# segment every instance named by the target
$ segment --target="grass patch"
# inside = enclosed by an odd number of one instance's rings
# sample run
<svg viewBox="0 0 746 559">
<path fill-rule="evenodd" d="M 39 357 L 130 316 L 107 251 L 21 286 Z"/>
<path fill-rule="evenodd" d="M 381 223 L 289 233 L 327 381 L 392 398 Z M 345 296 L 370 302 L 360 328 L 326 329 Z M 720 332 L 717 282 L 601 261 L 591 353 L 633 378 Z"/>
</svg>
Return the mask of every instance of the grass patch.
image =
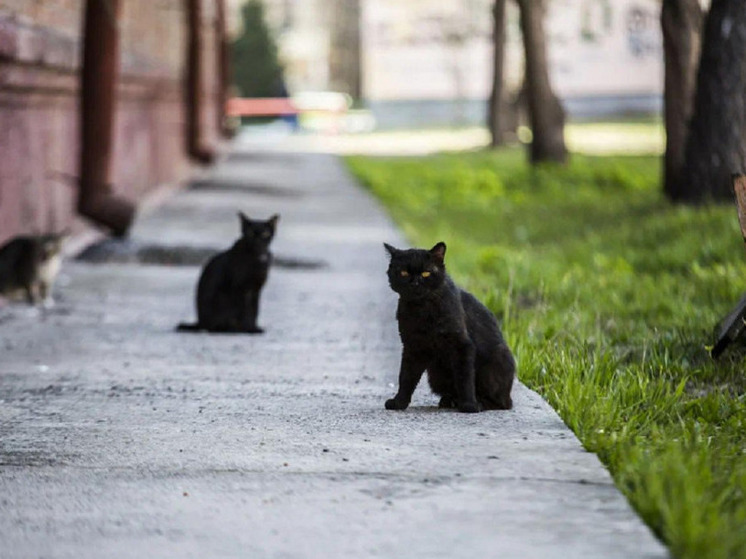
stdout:
<svg viewBox="0 0 746 559">
<path fill-rule="evenodd" d="M 668 205 L 659 191 L 660 166 L 658 157 L 608 157 L 574 156 L 569 166 L 528 167 L 521 150 L 507 149 L 503 151 L 413 158 L 347 158 L 352 172 L 382 200 L 414 245 L 428 247 L 443 239 L 448 245 L 448 267 L 457 281 L 480 297 L 498 316 L 518 360 L 520 379 L 548 399 L 589 451 L 597 453 L 638 512 L 679 558 L 746 558 L 746 351 L 730 350 L 716 363 L 710 359 L 705 345 L 712 342 L 712 327 L 738 300 L 745 288 L 746 262 L 734 207 L 685 208 Z"/>
</svg>

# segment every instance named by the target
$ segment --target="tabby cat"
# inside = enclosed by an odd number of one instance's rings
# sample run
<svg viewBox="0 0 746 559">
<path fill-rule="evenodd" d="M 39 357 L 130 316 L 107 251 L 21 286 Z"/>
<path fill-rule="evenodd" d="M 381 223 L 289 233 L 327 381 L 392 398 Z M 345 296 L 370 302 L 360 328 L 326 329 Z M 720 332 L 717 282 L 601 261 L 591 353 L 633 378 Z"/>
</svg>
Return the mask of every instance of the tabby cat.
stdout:
<svg viewBox="0 0 746 559">
<path fill-rule="evenodd" d="M 0 295 L 10 299 L 23 298 L 31 305 L 42 303 L 46 306 L 51 306 L 53 302 L 51 295 L 53 284 L 61 267 L 63 243 L 68 236 L 67 232 L 56 234 L 19 236 L 12 239 L 0 248 Z"/>
<path fill-rule="evenodd" d="M 239 211 L 242 235 L 231 248 L 214 256 L 205 266 L 198 282 L 196 301 L 198 321 L 192 324 L 180 323 L 177 328 L 178 331 L 204 331 L 220 333 L 245 333 L 256 334 L 264 332 L 257 325 L 260 293 L 267 279 L 272 256 L 269 250 L 269 245 L 274 236 L 279 216 L 274 214 L 269 220 L 264 221 L 252 220 Z"/>
<path fill-rule="evenodd" d="M 509 409 L 513 406 L 510 394 L 515 372 L 515 361 L 501 333 L 494 315 L 472 295 L 456 286 L 446 272 L 444 260 L 446 245 L 440 241 L 430 250 L 416 249 L 402 250 L 383 244 L 391 257 L 388 272 L 389 285 L 399 296 L 397 315 L 399 331 L 403 347 L 397 395 L 385 402 L 386 410 L 402 410 L 408 407 L 413 393 L 423 373 L 427 370 L 430 387 L 440 398 L 439 407 L 446 408 L 456 407 L 460 412 L 474 412 L 491 409 Z"/>
</svg>

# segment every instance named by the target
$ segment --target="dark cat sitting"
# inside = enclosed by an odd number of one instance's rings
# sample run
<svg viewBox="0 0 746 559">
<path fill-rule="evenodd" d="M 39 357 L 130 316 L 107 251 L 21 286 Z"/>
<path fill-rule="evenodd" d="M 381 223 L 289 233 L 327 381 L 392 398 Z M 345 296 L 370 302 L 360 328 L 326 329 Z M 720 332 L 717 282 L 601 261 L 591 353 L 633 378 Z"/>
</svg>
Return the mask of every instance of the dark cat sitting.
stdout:
<svg viewBox="0 0 746 559">
<path fill-rule="evenodd" d="M 400 296 L 397 311 L 397 319 L 403 348 L 397 395 L 385 402 L 386 410 L 405 410 L 423 373 L 427 369 L 429 383 L 433 392 L 441 396 L 439 407 L 456 407 L 463 412 L 476 412 L 489 409 L 509 409 L 513 406 L 510 393 L 515 373 L 515 361 L 503 337 L 493 314 L 472 295 L 456 286 L 446 272 L 444 261 L 446 245 L 440 242 L 430 250 L 415 249 L 403 250 L 384 244 L 391 257 L 388 273 L 390 287 Z"/>
<path fill-rule="evenodd" d="M 268 248 L 274 235 L 279 216 L 274 214 L 268 221 L 253 221 L 239 211 L 242 234 L 231 248 L 214 256 L 206 265 L 201 274 L 197 290 L 196 302 L 198 321 L 193 324 L 180 323 L 177 328 L 178 331 L 203 331 L 229 333 L 247 333 L 256 334 L 264 332 L 257 325 L 260 292 L 266 281 L 272 256 Z"/>
<path fill-rule="evenodd" d="M 0 248 L 0 295 L 10 298 L 25 297 L 28 303 L 34 305 L 42 302 L 47 306 L 52 305 L 51 292 L 53 283 L 60 269 L 62 258 L 61 250 L 68 233 L 64 232 L 59 234 L 36 235 L 15 237 Z"/>
</svg>

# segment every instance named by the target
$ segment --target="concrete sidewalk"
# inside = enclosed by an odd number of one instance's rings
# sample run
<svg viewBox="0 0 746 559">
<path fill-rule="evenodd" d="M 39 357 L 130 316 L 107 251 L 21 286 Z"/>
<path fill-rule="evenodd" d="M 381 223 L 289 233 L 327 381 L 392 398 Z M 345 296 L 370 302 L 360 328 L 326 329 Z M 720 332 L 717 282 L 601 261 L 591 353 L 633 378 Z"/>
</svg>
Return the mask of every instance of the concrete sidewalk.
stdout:
<svg viewBox="0 0 746 559">
<path fill-rule="evenodd" d="M 282 213 L 273 250 L 286 265 L 273 269 L 263 297 L 259 323 L 268 331 L 260 337 L 176 334 L 174 324 L 194 318 L 193 293 L 200 268 L 67 262 L 57 291 L 58 307 L 37 317 L 18 307 L 0 309 L 0 558 L 60 557 L 218 557 L 327 558 L 390 557 L 613 558 L 664 557 L 668 555 L 626 503 L 595 456 L 588 453 L 543 400 L 520 384 L 514 389 L 515 410 L 471 415 L 439 410 L 424 381 L 407 412 L 385 412 L 383 402 L 395 392 L 400 347 L 394 317 L 396 298 L 386 284 L 383 240 L 402 247 L 406 244 L 376 203 L 352 181 L 339 161 L 331 156 L 261 151 L 249 141 L 218 167 L 203 187 L 183 191 L 137 223 L 133 235 L 139 242 L 226 248 L 238 234 L 237 209 L 259 218 Z"/>
</svg>

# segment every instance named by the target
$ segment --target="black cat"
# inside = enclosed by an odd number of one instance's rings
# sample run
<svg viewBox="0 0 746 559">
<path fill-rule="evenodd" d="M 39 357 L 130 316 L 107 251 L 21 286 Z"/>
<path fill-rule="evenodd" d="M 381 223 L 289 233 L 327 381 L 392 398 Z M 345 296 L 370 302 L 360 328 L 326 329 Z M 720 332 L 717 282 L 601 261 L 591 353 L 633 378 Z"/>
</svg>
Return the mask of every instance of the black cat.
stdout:
<svg viewBox="0 0 746 559">
<path fill-rule="evenodd" d="M 46 306 L 52 305 L 51 292 L 54 281 L 60 269 L 62 258 L 62 246 L 69 233 L 64 232 L 57 234 L 52 234 L 14 237 L 0 248 L 0 295 L 10 298 L 24 297 L 30 305 L 42 303 Z"/>
<path fill-rule="evenodd" d="M 196 302 L 198 321 L 193 324 L 180 323 L 177 328 L 178 331 L 203 331 L 229 333 L 247 333 L 256 334 L 264 332 L 257 325 L 260 292 L 267 279 L 272 256 L 268 248 L 274 235 L 279 216 L 274 214 L 268 221 L 253 221 L 239 211 L 242 235 L 231 248 L 214 256 L 206 265 L 201 274 L 197 290 Z"/>
<path fill-rule="evenodd" d="M 456 286 L 446 272 L 444 261 L 446 245 L 441 242 L 429 250 L 418 249 L 400 250 L 383 243 L 391 257 L 388 273 L 390 286 L 399 296 L 397 319 L 403 348 L 399 378 L 399 388 L 395 397 L 386 401 L 385 408 L 391 410 L 402 410 L 408 407 L 413 393 L 424 371 L 428 370 L 428 379 L 432 391 L 441 396 L 439 407 L 456 407 L 463 412 L 475 412 L 488 409 L 509 409 L 513 406 L 510 393 L 515 373 L 515 361 L 503 337 L 493 314 L 472 295 Z"/>
</svg>

